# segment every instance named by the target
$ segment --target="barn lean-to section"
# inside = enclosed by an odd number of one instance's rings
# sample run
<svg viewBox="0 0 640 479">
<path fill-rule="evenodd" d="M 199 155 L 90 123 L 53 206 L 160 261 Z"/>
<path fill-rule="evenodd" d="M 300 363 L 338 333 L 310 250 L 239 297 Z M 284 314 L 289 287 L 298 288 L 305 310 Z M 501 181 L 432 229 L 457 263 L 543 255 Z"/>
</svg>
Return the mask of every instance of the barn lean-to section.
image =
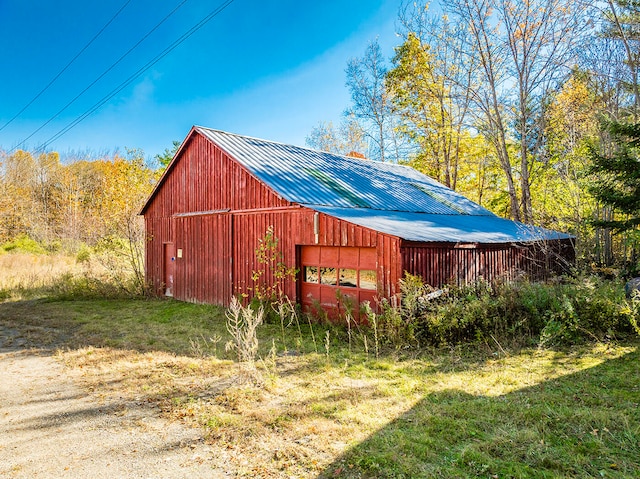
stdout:
<svg viewBox="0 0 640 479">
<path fill-rule="evenodd" d="M 194 126 L 142 210 L 147 231 L 146 276 L 158 294 L 169 294 L 179 300 L 227 305 L 232 295 L 253 293 L 253 272 L 263 268 L 256 260 L 256 249 L 269 228 L 273 228 L 284 264 L 299 270 L 295 281 L 286 280 L 282 286 L 288 297 L 307 306 L 335 307 L 337 289 L 356 302 L 395 295 L 405 271 L 422 276 L 427 283 L 437 287 L 450 282 L 468 282 L 483 278 L 489 281 L 522 273 L 541 276 L 572 258 L 571 236 L 536 228 L 529 228 L 497 216 L 411 168 L 334 155 Z M 267 273 L 262 279 L 269 281 L 273 276 Z"/>
</svg>

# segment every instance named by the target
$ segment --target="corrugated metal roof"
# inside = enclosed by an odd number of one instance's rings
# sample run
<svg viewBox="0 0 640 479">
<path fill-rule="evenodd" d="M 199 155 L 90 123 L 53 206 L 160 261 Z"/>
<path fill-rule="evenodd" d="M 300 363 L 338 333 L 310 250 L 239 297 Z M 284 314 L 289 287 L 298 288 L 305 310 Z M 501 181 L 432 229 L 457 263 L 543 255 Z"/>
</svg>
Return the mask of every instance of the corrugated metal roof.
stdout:
<svg viewBox="0 0 640 479">
<path fill-rule="evenodd" d="M 544 239 L 565 239 L 573 236 L 541 228 L 533 227 L 502 218 L 411 167 L 343 156 L 224 132 L 196 126 L 197 131 L 215 143 L 258 178 L 287 200 L 362 226 L 411 241 L 426 242 L 457 242 L 484 243 L 524 242 Z"/>
<path fill-rule="evenodd" d="M 217 144 L 261 180 L 289 201 L 305 205 L 319 205 L 339 207 L 369 208 L 390 211 L 407 211 L 440 214 L 494 215 L 489 211 L 425 175 L 409 167 L 400 165 L 342 156 L 294 146 L 241 136 L 197 126 L 196 130 Z"/>
<path fill-rule="evenodd" d="M 495 215 L 480 216 L 476 215 L 449 215 L 409 212 L 397 212 L 365 209 L 330 207 L 320 205 L 314 206 L 308 205 L 313 209 L 352 223 L 405 239 L 409 241 L 424 242 L 497 243 L 526 242 L 542 240 L 567 239 L 573 236 L 537 227 L 527 225 L 499 217 Z"/>
</svg>

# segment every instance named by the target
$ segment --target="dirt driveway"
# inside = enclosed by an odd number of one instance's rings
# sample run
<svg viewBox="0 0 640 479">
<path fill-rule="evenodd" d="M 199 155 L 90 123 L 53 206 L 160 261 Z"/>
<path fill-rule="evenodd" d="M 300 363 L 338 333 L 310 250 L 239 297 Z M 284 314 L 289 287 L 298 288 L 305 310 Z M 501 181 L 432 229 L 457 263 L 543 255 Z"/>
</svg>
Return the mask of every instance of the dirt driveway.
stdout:
<svg viewBox="0 0 640 479">
<path fill-rule="evenodd" d="M 102 399 L 82 389 L 56 360 L 45 352 L 27 349 L 15 340 L 13 331 L 0 327 L 0 478 L 216 478 L 231 477 L 225 466 L 225 458 L 215 457 L 198 430 L 161 418 L 158 410 L 151 406 L 118 399 Z"/>
</svg>

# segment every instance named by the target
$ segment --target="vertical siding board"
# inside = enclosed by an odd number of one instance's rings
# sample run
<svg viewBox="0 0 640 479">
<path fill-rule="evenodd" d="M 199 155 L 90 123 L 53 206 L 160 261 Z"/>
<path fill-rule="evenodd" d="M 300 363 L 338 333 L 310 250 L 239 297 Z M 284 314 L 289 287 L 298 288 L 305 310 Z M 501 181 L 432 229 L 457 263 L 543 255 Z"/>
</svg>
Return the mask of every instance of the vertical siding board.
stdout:
<svg viewBox="0 0 640 479">
<path fill-rule="evenodd" d="M 433 245 L 427 243 L 422 245 L 401 246 L 400 250 L 402 255 L 401 263 L 407 272 L 421 276 L 427 284 L 438 287 L 451 283 L 466 284 L 481 279 L 491 282 L 502 279 L 513 280 L 521 274 L 526 274 L 530 277 L 536 279 L 543 278 L 550 267 L 545 263 L 546 259 L 544 252 L 531 246 L 515 245 L 477 245 L 462 247 L 447 246 L 443 244 Z M 560 249 L 564 246 L 559 242 L 555 248 Z"/>
</svg>

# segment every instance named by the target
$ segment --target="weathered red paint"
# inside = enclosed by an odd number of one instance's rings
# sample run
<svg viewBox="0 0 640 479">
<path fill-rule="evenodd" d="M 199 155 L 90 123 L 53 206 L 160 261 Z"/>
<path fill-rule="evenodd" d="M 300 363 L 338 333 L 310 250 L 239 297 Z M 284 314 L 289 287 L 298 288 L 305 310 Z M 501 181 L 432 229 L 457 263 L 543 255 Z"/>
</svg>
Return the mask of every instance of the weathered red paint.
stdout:
<svg viewBox="0 0 640 479">
<path fill-rule="evenodd" d="M 540 252 L 514 245 L 460 245 L 410 242 L 335 218 L 285 200 L 260 181 L 210 140 L 192 130 L 143 210 L 147 235 L 146 260 L 146 279 L 163 295 L 166 279 L 163 264 L 165 251 L 163 245 L 171 243 L 180 256 L 175 254 L 173 296 L 179 300 L 227 305 L 232 295 L 245 294 L 251 296 L 254 287 L 252 274 L 261 267 L 256 260 L 256 248 L 270 226 L 278 240 L 283 262 L 290 267 L 300 267 L 303 247 L 320 247 L 366 248 L 373 252 L 378 285 L 377 296 L 389 297 L 399 293 L 399 282 L 405 271 L 422 276 L 428 284 L 438 286 L 450 282 L 466 282 L 482 277 L 490 281 L 522 270 L 530 272 L 535 268 L 532 259 L 541 260 Z M 299 281 L 285 281 L 282 288 L 292 300 L 300 301 L 301 289 Z M 272 275 L 268 270 L 264 278 L 272 286 Z M 317 239 L 314 229 L 315 214 L 319 228 Z M 351 253 L 347 251 L 343 254 L 347 260 Z"/>
</svg>

